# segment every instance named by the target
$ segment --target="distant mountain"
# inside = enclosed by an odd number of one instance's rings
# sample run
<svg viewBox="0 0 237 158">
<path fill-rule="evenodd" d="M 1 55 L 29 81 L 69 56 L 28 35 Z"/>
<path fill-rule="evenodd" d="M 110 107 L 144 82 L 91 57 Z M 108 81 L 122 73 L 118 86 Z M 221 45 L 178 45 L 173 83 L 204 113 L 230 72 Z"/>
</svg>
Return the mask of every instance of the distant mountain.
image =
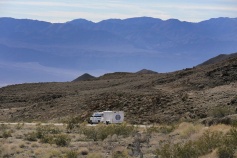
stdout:
<svg viewBox="0 0 237 158">
<path fill-rule="evenodd" d="M 135 73 L 138 74 L 157 74 L 157 72 L 151 70 L 143 69 Z"/>
<path fill-rule="evenodd" d="M 228 58 L 237 57 L 237 53 L 233 53 L 231 54 L 221 54 L 206 61 L 199 65 L 200 66 L 206 65 L 213 64 L 220 62 L 220 61 L 228 59 Z"/>
<path fill-rule="evenodd" d="M 195 23 L 180 21 L 176 19 L 163 20 L 154 18 L 144 17 L 122 19 L 109 19 L 96 23 L 83 19 L 77 19 L 64 23 L 52 23 L 41 21 L 25 19 L 0 18 L 0 67 L 1 75 L 0 86 L 3 84 L 29 82 L 58 81 L 69 81 L 76 77 L 78 70 L 82 73 L 88 72 L 98 76 L 107 72 L 134 72 L 145 67 L 158 72 L 168 72 L 194 66 L 221 53 L 237 52 L 237 18 L 217 18 Z M 65 75 L 59 74 L 64 73 Z"/>
<path fill-rule="evenodd" d="M 73 81 L 73 82 L 84 81 L 95 79 L 96 77 L 93 76 L 87 73 L 84 74 L 80 76 L 74 80 Z"/>
</svg>

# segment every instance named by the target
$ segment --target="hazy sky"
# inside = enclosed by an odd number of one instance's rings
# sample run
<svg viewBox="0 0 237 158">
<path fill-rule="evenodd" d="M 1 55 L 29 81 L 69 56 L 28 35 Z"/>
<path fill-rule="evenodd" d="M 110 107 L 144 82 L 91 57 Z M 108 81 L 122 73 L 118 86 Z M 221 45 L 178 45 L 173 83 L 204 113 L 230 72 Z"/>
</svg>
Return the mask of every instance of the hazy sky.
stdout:
<svg viewBox="0 0 237 158">
<path fill-rule="evenodd" d="M 166 19 L 175 18 L 180 20 L 185 21 L 195 22 L 205 20 L 212 18 L 221 17 L 237 17 L 237 0 L 171 0 L 167 1 L 151 0 L 43 0 L 39 1 L 33 0 L 0 0 L 0 17 L 6 17 L 34 19 L 52 22 L 64 22 L 69 21 L 73 19 L 82 18 L 90 20 L 96 22 L 106 19 L 113 18 L 118 18 L 123 19 L 131 17 L 147 16 L 151 17 L 160 18 L 164 20 Z"/>
</svg>

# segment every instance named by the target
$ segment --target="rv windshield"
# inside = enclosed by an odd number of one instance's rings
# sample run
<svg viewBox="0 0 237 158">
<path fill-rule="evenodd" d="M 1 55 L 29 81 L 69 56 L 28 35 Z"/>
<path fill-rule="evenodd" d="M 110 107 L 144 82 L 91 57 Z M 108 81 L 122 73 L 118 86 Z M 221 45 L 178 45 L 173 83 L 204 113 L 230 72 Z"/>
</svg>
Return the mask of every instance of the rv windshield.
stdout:
<svg viewBox="0 0 237 158">
<path fill-rule="evenodd" d="M 95 114 L 91 117 L 102 117 L 104 115 L 102 114 Z"/>
</svg>

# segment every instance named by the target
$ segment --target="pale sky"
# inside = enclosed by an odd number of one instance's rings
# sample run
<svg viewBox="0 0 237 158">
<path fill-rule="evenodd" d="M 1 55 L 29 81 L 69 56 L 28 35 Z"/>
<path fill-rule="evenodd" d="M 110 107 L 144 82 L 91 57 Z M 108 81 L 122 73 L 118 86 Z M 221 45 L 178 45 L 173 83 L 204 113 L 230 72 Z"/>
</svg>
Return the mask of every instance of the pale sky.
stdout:
<svg viewBox="0 0 237 158">
<path fill-rule="evenodd" d="M 222 17 L 226 17 L 237 18 L 237 0 L 170 0 L 166 1 L 162 0 L 97 0 L 43 0 L 39 1 L 35 0 L 0 0 L 0 17 L 11 17 L 19 19 L 33 19 L 51 22 L 63 22 L 70 21 L 74 19 L 83 18 L 94 22 L 98 22 L 102 20 L 113 18 L 119 19 L 123 19 L 133 17 L 138 17 L 145 16 L 150 17 L 159 18 L 164 20 L 172 18 L 178 19 L 182 21 L 197 22 L 205 20 L 212 18 Z"/>
</svg>

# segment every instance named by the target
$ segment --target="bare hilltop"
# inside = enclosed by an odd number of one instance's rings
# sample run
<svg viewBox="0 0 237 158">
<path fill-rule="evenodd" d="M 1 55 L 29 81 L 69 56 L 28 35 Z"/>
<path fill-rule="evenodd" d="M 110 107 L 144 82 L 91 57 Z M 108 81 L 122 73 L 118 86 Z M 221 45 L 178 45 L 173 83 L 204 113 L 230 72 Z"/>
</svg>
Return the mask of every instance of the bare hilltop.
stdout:
<svg viewBox="0 0 237 158">
<path fill-rule="evenodd" d="M 233 56 L 226 58 L 222 60 L 217 59 L 214 63 L 212 59 L 211 64 L 203 64 L 195 67 L 169 73 L 158 73 L 148 70 L 137 73 L 118 72 L 114 73 L 106 74 L 97 78 L 92 77 L 88 74 L 86 74 L 90 79 L 76 81 L 72 82 L 58 83 L 32 83 L 7 86 L 0 89 L 0 121 L 59 121 L 65 118 L 75 116 L 81 121 L 86 121 L 93 111 L 110 110 L 121 110 L 125 111 L 126 121 L 130 123 L 141 124 L 164 123 L 170 123 L 182 120 L 201 120 L 205 122 L 216 115 L 223 113 L 223 118 L 227 115 L 231 116 L 223 121 L 229 120 L 233 116 L 234 118 L 237 108 L 237 57 Z M 218 111 L 215 109 L 222 109 Z"/>
</svg>

